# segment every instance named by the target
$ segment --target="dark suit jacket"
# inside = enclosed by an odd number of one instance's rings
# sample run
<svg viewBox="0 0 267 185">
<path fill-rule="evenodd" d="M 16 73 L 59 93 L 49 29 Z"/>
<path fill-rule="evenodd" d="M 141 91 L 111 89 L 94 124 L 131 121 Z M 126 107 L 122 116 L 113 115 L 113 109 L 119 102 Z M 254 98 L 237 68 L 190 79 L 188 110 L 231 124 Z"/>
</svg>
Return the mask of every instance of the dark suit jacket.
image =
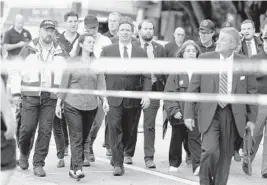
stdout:
<svg viewBox="0 0 267 185">
<path fill-rule="evenodd" d="M 151 89 L 152 84 L 151 83 L 151 79 L 150 75 L 141 74 L 139 75 L 117 74 L 113 75 L 114 74 L 107 74 L 106 77 L 106 82 L 107 90 L 130 91 L 150 91 Z M 127 108 L 136 107 L 140 107 L 140 99 L 127 98 L 117 97 L 108 97 L 108 101 L 110 106 L 117 107 L 121 105 L 123 102 L 123 106 Z M 110 45 L 103 48 L 101 55 L 101 57 L 115 57 L 119 60 L 121 59 L 120 54 L 119 47 L 119 43 L 115 43 L 115 44 Z M 140 47 L 133 45 L 132 46 L 132 58 L 136 57 L 140 57 L 142 58 L 147 57 L 147 55 L 144 50 Z"/>
<path fill-rule="evenodd" d="M 255 43 L 256 47 L 257 53 L 259 53 L 263 51 L 263 44 L 259 37 L 254 36 Z M 245 40 L 242 41 L 242 46 L 240 52 L 241 53 L 244 55 L 248 56 L 248 52 L 247 45 Z"/>
<path fill-rule="evenodd" d="M 176 57 L 177 51 L 178 53 L 179 48 L 176 43 L 175 41 L 172 41 L 170 42 L 165 45 L 165 56 L 168 57 Z"/>
<path fill-rule="evenodd" d="M 119 37 L 117 36 L 111 38 L 110 39 L 112 43 L 113 44 L 118 42 L 119 41 Z M 132 37 L 132 43 L 138 40 L 139 39 L 137 39 L 134 37 Z"/>
<path fill-rule="evenodd" d="M 211 93 L 218 94 L 219 90 L 219 74 L 193 74 L 191 81 L 188 88 L 187 92 L 202 93 Z M 231 104 L 234 119 L 239 135 L 243 138 L 245 127 L 247 121 L 251 121 L 255 123 L 257 115 L 257 106 L 253 105 L 239 104 Z M 253 94 L 257 93 L 257 84 L 256 77 L 252 75 L 241 72 L 239 73 L 234 73 L 232 83 L 232 94 Z M 199 131 L 204 134 L 208 129 L 214 116 L 218 103 L 216 102 L 199 102 L 198 115 Z M 191 118 L 192 120 L 194 117 L 194 113 L 193 102 L 186 102 L 184 115 L 185 119 Z M 218 52 L 209 52 L 199 56 L 199 58 L 216 59 L 220 59 L 220 56 Z M 241 61 L 246 58 L 235 53 L 234 58 L 234 64 Z"/>
<path fill-rule="evenodd" d="M 157 82 L 156 80 L 155 84 L 152 84 L 152 91 L 164 91 L 164 87 L 166 83 L 167 79 L 167 75 L 159 74 L 154 75 L 157 77 Z M 164 47 L 160 44 L 154 41 L 152 41 L 153 51 L 155 59 L 156 58 L 164 57 L 165 56 L 164 51 Z M 141 43 L 139 39 L 138 41 L 133 42 L 134 45 L 141 47 Z"/>
</svg>

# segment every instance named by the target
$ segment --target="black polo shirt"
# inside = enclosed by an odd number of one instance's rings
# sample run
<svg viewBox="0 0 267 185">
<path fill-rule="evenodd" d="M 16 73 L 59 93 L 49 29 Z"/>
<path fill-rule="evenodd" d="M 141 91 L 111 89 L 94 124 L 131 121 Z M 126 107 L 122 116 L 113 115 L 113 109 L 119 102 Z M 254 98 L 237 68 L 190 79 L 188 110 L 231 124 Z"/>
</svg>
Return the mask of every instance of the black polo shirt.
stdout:
<svg viewBox="0 0 267 185">
<path fill-rule="evenodd" d="M 9 29 L 11 30 L 6 31 L 4 38 L 4 44 L 15 44 L 21 42 L 19 41 L 30 42 L 32 39 L 32 37 L 29 31 L 25 29 L 23 29 L 21 33 L 19 33 L 13 28 Z M 17 56 L 22 48 L 15 48 L 17 49 L 9 50 L 8 52 L 8 57 Z"/>
<path fill-rule="evenodd" d="M 60 44 L 63 49 L 68 53 L 70 53 L 70 52 L 72 49 L 75 42 L 80 36 L 80 35 L 81 34 L 77 33 L 76 37 L 72 43 L 71 43 L 65 38 L 64 33 L 65 33 L 64 31 L 61 35 L 60 33 L 59 40 Z"/>
</svg>

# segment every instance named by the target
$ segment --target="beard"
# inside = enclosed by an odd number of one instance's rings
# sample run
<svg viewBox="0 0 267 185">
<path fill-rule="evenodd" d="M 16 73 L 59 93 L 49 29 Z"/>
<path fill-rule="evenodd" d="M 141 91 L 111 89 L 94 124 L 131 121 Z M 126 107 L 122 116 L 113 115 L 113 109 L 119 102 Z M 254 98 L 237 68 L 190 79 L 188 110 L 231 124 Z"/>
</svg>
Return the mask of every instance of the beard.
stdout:
<svg viewBox="0 0 267 185">
<path fill-rule="evenodd" d="M 152 34 L 151 36 L 145 35 L 143 35 L 142 38 L 143 40 L 148 42 L 152 40 L 153 38 Z"/>
</svg>

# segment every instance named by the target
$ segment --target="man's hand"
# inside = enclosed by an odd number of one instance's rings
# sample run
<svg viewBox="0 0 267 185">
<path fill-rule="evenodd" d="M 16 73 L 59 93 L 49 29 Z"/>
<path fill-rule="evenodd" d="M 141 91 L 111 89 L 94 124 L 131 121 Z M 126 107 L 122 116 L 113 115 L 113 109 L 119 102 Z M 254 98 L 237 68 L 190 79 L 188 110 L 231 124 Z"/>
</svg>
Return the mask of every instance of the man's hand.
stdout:
<svg viewBox="0 0 267 185">
<path fill-rule="evenodd" d="M 4 135 L 7 140 L 13 139 L 17 129 L 17 124 L 15 119 L 15 115 L 11 114 L 13 115 L 11 115 L 5 118 L 6 132 L 5 131 Z"/>
<path fill-rule="evenodd" d="M 103 108 L 105 115 L 109 110 L 109 106 L 108 101 L 109 100 L 105 99 L 103 101 Z"/>
<path fill-rule="evenodd" d="M 175 120 L 176 119 L 181 119 L 182 117 L 182 115 L 180 111 L 178 112 L 174 115 Z"/>
<path fill-rule="evenodd" d="M 58 118 L 61 119 L 62 117 L 62 109 L 61 105 L 56 105 L 55 113 Z"/>
<path fill-rule="evenodd" d="M 140 105 L 141 104 L 142 105 L 142 109 L 145 109 L 149 107 L 150 103 L 150 99 L 146 97 L 142 98 Z"/>
<path fill-rule="evenodd" d="M 184 122 L 185 120 L 185 124 L 187 128 L 191 131 L 193 131 L 193 127 L 195 127 L 195 124 L 194 119 L 185 119 Z"/>
<path fill-rule="evenodd" d="M 248 120 L 246 127 L 246 128 L 250 128 L 251 132 L 251 136 L 253 137 L 254 136 L 254 132 L 255 124 L 253 122 L 249 121 Z"/>
<path fill-rule="evenodd" d="M 15 98 L 14 96 L 12 100 L 13 102 L 13 103 L 17 109 L 20 105 L 21 101 L 21 97 L 19 96 L 15 96 Z"/>
</svg>

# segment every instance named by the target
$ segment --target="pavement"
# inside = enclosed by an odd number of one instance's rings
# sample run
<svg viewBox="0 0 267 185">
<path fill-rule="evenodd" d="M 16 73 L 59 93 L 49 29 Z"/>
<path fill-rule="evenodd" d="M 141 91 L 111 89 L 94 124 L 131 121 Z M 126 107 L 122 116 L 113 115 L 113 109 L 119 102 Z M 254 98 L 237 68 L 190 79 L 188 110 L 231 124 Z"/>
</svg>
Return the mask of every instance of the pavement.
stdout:
<svg viewBox="0 0 267 185">
<path fill-rule="evenodd" d="M 94 150 L 96 157 L 96 161 L 89 167 L 84 167 L 85 177 L 80 182 L 68 177 L 69 166 L 70 162 L 70 156 L 65 157 L 66 166 L 63 168 L 57 168 L 56 146 L 54 139 L 52 135 L 49 153 L 46 160 L 46 164 L 44 168 L 47 173 L 47 177 L 38 177 L 34 176 L 31 162 L 32 160 L 32 154 L 30 158 L 30 166 L 28 170 L 23 171 L 19 168 L 16 169 L 10 181 L 9 185 L 64 185 L 79 184 L 102 185 L 151 185 L 149 184 L 158 185 L 197 185 L 199 178 L 193 175 L 191 165 L 186 165 L 184 161 L 179 168 L 179 172 L 168 172 L 168 153 L 171 134 L 171 127 L 169 126 L 164 141 L 162 138 L 162 130 L 160 122 L 160 115 L 157 119 L 155 148 L 156 150 L 155 157 L 155 161 L 157 168 L 154 170 L 147 169 L 144 164 L 143 141 L 142 125 L 140 123 L 136 152 L 133 161 L 133 165 L 125 165 L 126 172 L 124 176 L 115 177 L 111 174 L 113 169 L 109 163 L 109 158 L 105 156 L 106 150 L 102 146 L 104 139 L 104 124 L 100 130 L 94 145 Z M 261 164 L 262 146 L 261 144 L 259 150 L 253 163 L 253 172 L 252 176 L 245 175 L 242 170 L 242 162 L 237 162 L 233 160 L 232 163 L 228 185 L 236 185 L 240 184 L 251 185 L 266 185 L 267 180 L 262 178 L 260 172 Z"/>
</svg>

